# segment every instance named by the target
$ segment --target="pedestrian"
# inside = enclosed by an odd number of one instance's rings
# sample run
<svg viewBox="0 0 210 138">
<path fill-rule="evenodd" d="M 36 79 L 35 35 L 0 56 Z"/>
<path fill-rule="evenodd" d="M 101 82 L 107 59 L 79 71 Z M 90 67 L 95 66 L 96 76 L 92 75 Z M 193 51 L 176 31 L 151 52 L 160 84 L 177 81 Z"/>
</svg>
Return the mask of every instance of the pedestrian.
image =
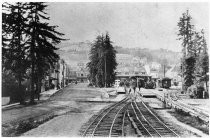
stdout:
<svg viewBox="0 0 210 138">
<path fill-rule="evenodd" d="M 130 85 L 129 81 L 126 80 L 125 83 L 125 89 L 127 96 L 129 93 L 130 89 Z"/>
<path fill-rule="evenodd" d="M 58 82 L 57 86 L 57 90 L 61 89 L 60 88 L 60 84 Z"/>
<path fill-rule="evenodd" d="M 139 92 L 139 87 L 138 89 L 136 79 L 132 79 L 131 82 L 131 87 L 129 91 L 130 97 L 132 100 L 133 101 L 135 101 L 137 97 Z"/>
<path fill-rule="evenodd" d="M 139 91 L 141 90 L 139 89 L 143 87 L 143 85 L 144 81 L 141 79 L 139 79 L 138 82 Z"/>
</svg>

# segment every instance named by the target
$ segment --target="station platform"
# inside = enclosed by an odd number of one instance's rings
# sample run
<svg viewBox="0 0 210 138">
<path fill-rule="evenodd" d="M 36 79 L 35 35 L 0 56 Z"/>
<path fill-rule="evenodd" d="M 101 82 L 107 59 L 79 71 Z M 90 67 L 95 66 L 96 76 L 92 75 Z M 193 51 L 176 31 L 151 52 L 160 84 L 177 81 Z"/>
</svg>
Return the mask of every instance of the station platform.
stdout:
<svg viewBox="0 0 210 138">
<path fill-rule="evenodd" d="M 156 97 L 156 94 L 152 91 L 148 90 L 150 89 L 145 89 L 141 88 L 140 93 L 141 96 L 144 97 Z"/>
<path fill-rule="evenodd" d="M 206 123 L 209 123 L 209 119 L 210 107 L 209 99 L 192 99 L 186 98 L 187 96 L 179 96 L 180 95 L 175 93 L 177 93 L 177 91 L 173 91 L 165 89 L 162 89 L 161 91 L 157 89 L 144 89 L 142 88 L 140 92 L 140 94 L 141 96 L 146 95 L 151 95 L 151 93 L 155 94 L 157 98 L 164 102 L 169 106 L 173 108 L 180 109 L 194 116 L 198 117 Z M 170 96 L 170 95 L 174 95 L 173 94 L 178 96 L 175 98 Z M 185 97 L 183 98 L 181 97 Z"/>
<path fill-rule="evenodd" d="M 111 103 L 118 102 L 125 98 L 127 96 L 124 94 L 121 94 L 117 95 L 113 97 L 104 98 L 102 97 L 90 98 L 79 100 L 77 101 L 84 102 L 94 102 L 107 103 Z"/>
</svg>

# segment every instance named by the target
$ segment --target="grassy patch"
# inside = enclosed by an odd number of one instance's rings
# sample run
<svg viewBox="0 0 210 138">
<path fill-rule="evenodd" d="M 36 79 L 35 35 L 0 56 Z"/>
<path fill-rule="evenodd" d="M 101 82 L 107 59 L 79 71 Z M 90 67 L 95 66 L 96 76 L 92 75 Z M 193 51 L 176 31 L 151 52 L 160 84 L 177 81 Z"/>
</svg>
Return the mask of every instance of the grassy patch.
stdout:
<svg viewBox="0 0 210 138">
<path fill-rule="evenodd" d="M 30 118 L 25 120 L 15 122 L 8 124 L 3 124 L 2 127 L 2 136 L 5 137 L 15 137 L 19 136 L 28 131 L 35 128 L 44 123 L 48 121 L 57 116 L 58 115 L 51 114 L 52 115 L 48 115 L 50 114 L 46 115 L 34 118 Z"/>
<path fill-rule="evenodd" d="M 209 134 L 209 125 L 206 125 L 200 118 L 192 116 L 188 113 L 185 112 L 181 110 L 174 110 L 170 111 L 167 111 L 178 120 L 181 122 L 191 126 L 198 129 L 207 134 Z"/>
</svg>

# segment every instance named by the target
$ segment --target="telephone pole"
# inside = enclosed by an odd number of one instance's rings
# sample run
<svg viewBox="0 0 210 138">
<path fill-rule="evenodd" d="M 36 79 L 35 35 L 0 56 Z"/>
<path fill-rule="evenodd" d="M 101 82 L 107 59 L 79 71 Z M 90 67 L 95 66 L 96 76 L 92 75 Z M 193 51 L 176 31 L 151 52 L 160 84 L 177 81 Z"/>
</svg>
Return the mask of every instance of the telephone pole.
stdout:
<svg viewBox="0 0 210 138">
<path fill-rule="evenodd" d="M 105 55 L 105 88 L 106 86 L 106 53 Z"/>
<path fill-rule="evenodd" d="M 164 65 L 164 79 L 165 77 L 165 63 Z"/>
</svg>

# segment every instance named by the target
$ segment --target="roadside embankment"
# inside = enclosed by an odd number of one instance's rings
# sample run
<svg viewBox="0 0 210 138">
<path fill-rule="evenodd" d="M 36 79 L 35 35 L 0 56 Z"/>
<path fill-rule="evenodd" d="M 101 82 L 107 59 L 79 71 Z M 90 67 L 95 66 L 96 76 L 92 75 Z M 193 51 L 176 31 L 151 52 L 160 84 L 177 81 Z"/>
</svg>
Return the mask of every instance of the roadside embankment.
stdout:
<svg viewBox="0 0 210 138">
<path fill-rule="evenodd" d="M 193 116 L 197 117 L 203 121 L 207 124 L 209 123 L 209 104 L 208 99 L 189 99 L 179 98 L 179 97 L 175 99 L 171 97 L 168 91 L 167 90 L 159 91 L 155 90 L 157 91 L 153 91 L 153 93 L 155 93 L 157 98 L 164 102 L 168 106 L 174 108 L 178 110 L 182 110 L 184 112 L 188 113 Z"/>
</svg>

